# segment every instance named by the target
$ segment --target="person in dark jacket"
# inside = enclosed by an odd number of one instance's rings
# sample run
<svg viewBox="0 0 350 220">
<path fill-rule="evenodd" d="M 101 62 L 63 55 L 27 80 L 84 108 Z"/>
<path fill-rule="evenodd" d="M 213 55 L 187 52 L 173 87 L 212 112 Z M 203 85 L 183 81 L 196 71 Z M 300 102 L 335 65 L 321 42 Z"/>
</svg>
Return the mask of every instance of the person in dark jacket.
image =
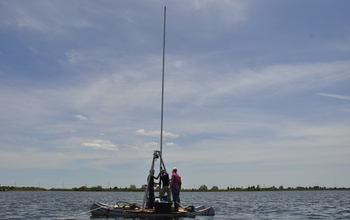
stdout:
<svg viewBox="0 0 350 220">
<path fill-rule="evenodd" d="M 162 186 L 159 197 L 161 200 L 166 192 L 167 193 L 169 200 L 169 202 L 173 201 L 171 200 L 170 185 L 170 181 L 168 173 L 167 174 L 166 170 L 162 170 L 157 177 L 153 177 L 156 179 L 160 178 L 159 186 L 161 187 L 162 184 Z"/>
</svg>

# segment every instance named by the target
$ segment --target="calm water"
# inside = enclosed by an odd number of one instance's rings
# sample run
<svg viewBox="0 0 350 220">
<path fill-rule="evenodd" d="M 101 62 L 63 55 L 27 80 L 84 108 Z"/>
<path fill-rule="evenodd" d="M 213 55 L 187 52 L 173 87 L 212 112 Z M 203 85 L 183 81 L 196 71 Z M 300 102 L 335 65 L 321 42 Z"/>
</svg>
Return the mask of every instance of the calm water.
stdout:
<svg viewBox="0 0 350 220">
<path fill-rule="evenodd" d="M 218 219 L 350 219 L 350 191 L 287 191 L 283 192 L 191 192 L 181 192 L 181 201 L 183 205 L 198 205 L 213 206 L 216 212 L 215 217 L 196 217 L 195 219 L 207 220 Z M 110 204 L 114 204 L 119 201 L 135 202 L 141 206 L 143 193 L 123 192 L 49 192 L 0 192 L 0 219 L 91 219 L 89 208 L 93 202 L 98 201 Z M 181 218 L 185 220 L 191 220 L 194 218 Z"/>
</svg>

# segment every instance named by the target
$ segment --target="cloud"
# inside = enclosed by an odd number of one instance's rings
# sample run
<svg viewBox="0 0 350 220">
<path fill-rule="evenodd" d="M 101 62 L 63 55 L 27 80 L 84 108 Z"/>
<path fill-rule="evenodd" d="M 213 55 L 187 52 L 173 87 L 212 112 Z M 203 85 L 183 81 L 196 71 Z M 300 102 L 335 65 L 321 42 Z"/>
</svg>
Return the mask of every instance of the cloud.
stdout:
<svg viewBox="0 0 350 220">
<path fill-rule="evenodd" d="M 159 131 L 153 131 L 147 132 L 143 129 L 140 129 L 136 131 L 135 134 L 147 136 L 159 137 L 160 133 Z"/>
<path fill-rule="evenodd" d="M 119 151 L 102 151 L 96 151 L 92 154 L 91 151 L 71 148 L 69 152 L 62 150 L 59 152 L 54 152 L 42 151 L 39 149 L 29 148 L 22 151 L 2 150 L 0 148 L 0 167 L 4 169 L 6 168 L 11 169 L 39 169 L 43 170 L 48 169 L 66 169 L 71 170 L 73 166 L 74 169 L 81 168 L 85 169 L 88 168 L 105 170 L 107 166 L 119 164 L 128 163 L 131 161 L 137 161 L 141 158 L 147 158 L 150 154 L 139 150 L 131 149 L 124 154 L 120 154 Z"/>
<path fill-rule="evenodd" d="M 136 131 L 135 134 L 147 136 L 158 137 L 160 136 L 160 131 L 152 131 L 146 132 L 145 129 L 140 129 Z M 173 134 L 168 132 L 163 131 L 163 137 L 172 138 L 177 138 L 181 136 L 177 134 Z"/>
<path fill-rule="evenodd" d="M 177 138 L 181 136 L 178 134 L 174 134 L 167 132 L 163 131 L 163 137 L 172 138 Z"/>
<path fill-rule="evenodd" d="M 170 142 L 165 144 L 167 145 L 165 146 L 174 146 L 177 145 L 172 142 Z"/>
<path fill-rule="evenodd" d="M 73 117 L 75 117 L 81 120 L 82 120 L 86 121 L 87 119 L 87 118 L 81 115 L 73 115 Z"/>
<path fill-rule="evenodd" d="M 2 23 L 3 23 L 9 26 L 18 28 L 19 30 L 24 29 L 37 31 L 45 33 L 49 32 L 59 33 L 63 33 L 69 29 L 81 29 L 91 27 L 91 22 L 87 18 L 83 18 L 79 16 L 83 9 L 75 10 L 80 7 L 74 7 L 74 3 L 68 5 L 64 3 L 60 2 L 52 2 L 34 1 L 30 3 L 24 2 L 21 3 L 13 1 L 11 2 L 2 3 L 2 7 L 6 8 L 6 14 L 2 16 L 6 18 Z M 74 11 L 77 13 L 63 13 L 69 11 Z"/>
<path fill-rule="evenodd" d="M 185 62 L 181 64 L 181 69 L 174 68 L 175 74 L 167 76 L 169 78 L 167 82 L 167 102 L 173 104 L 186 103 L 187 106 L 198 106 L 215 105 L 219 102 L 227 103 L 228 99 L 234 98 L 241 99 L 264 97 L 269 97 L 295 94 L 299 94 L 303 92 L 330 87 L 338 83 L 349 79 L 348 69 L 350 68 L 349 61 L 324 62 L 304 63 L 282 64 L 271 64 L 257 68 L 245 68 L 234 70 L 228 68 L 222 71 L 220 77 L 215 77 L 214 70 L 200 64 L 203 59 L 209 59 L 213 57 L 209 55 L 200 59 L 188 57 Z M 174 57 L 170 57 L 168 62 L 175 63 L 179 61 Z M 177 87 L 181 83 L 181 90 Z"/>
<path fill-rule="evenodd" d="M 186 22 L 186 25 L 181 26 L 182 30 L 186 28 L 191 27 L 195 28 L 198 35 L 205 33 L 212 37 L 218 33 L 212 33 L 208 30 L 218 29 L 217 30 L 224 26 L 228 26 L 231 27 L 227 30 L 232 30 L 235 26 L 244 22 L 249 18 L 249 12 L 252 7 L 250 1 L 229 1 L 197 0 L 195 1 L 190 1 L 185 4 L 175 1 L 173 1 L 171 5 L 168 5 L 169 10 L 176 10 L 181 11 L 181 16 L 178 16 L 177 20 L 178 20 L 182 23 Z M 209 36 L 201 36 L 201 38 Z M 216 16 L 212 16 L 213 13 Z"/>
<path fill-rule="evenodd" d="M 89 147 L 93 148 L 97 150 L 114 150 L 114 151 L 118 150 L 118 146 L 109 141 L 101 140 L 94 140 L 92 141 L 83 143 L 81 146 L 85 147 Z"/>
<path fill-rule="evenodd" d="M 350 97 L 348 96 L 338 95 L 334 94 L 320 93 L 315 94 L 318 95 L 322 96 L 335 98 L 339 99 L 343 99 L 350 100 Z"/>
</svg>

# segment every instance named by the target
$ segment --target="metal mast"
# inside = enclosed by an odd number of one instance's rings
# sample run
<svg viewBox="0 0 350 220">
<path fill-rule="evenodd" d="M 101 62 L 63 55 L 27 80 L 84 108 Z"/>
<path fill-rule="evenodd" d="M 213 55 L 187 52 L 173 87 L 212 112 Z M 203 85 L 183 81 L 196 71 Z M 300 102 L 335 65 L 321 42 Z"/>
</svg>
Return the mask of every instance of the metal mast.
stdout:
<svg viewBox="0 0 350 220">
<path fill-rule="evenodd" d="M 163 131 L 163 117 L 164 95 L 164 77 L 165 55 L 165 38 L 166 16 L 166 7 L 164 7 L 164 21 L 163 42 L 163 51 L 162 72 L 162 86 L 161 107 L 161 121 L 160 142 L 160 151 L 154 151 L 154 153 L 152 163 L 147 181 L 147 187 L 144 196 L 142 206 L 144 208 L 150 209 L 153 208 L 154 196 L 154 174 L 155 170 L 154 169 L 155 161 L 160 158 L 160 171 L 165 168 L 164 162 L 163 162 L 162 157 L 162 153 Z"/>
<path fill-rule="evenodd" d="M 162 158 L 163 133 L 163 118 L 164 100 L 164 78 L 165 60 L 165 43 L 166 19 L 166 6 L 164 6 L 164 19 L 163 36 L 163 52 L 162 69 L 162 89 L 161 106 L 161 123 L 160 140 L 160 155 Z M 162 169 L 162 167 L 159 168 Z"/>
</svg>

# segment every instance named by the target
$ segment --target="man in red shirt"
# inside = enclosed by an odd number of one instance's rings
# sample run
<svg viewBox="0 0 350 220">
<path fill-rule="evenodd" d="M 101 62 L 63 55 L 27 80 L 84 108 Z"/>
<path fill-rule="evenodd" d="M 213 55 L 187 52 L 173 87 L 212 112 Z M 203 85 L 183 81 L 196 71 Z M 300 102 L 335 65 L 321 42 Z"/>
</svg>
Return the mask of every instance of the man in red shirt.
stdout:
<svg viewBox="0 0 350 220">
<path fill-rule="evenodd" d="M 178 202 L 180 202 L 179 199 L 179 194 L 181 187 L 182 182 L 181 179 L 181 175 L 180 177 L 177 173 L 177 169 L 175 166 L 172 172 L 172 175 L 170 183 L 171 188 L 172 192 L 173 198 L 175 209 L 175 211 L 178 211 Z"/>
</svg>

